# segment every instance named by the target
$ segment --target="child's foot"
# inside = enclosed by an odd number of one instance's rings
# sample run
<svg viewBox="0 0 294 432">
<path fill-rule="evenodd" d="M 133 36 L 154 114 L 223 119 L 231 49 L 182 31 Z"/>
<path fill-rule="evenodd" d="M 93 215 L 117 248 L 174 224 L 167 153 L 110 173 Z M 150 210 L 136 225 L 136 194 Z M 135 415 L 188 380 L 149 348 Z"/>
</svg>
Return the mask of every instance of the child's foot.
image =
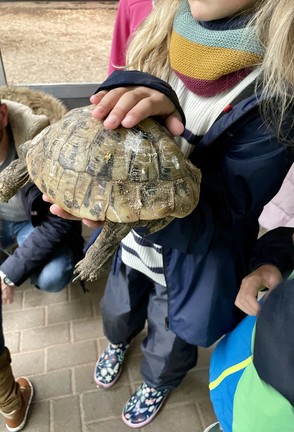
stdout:
<svg viewBox="0 0 294 432">
<path fill-rule="evenodd" d="M 28 414 L 33 396 L 34 390 L 33 392 L 33 387 L 31 383 L 26 377 L 20 377 L 15 380 L 19 385 L 19 389 L 22 402 L 21 408 L 15 412 L 11 413 L 8 415 L 4 415 L 6 424 L 6 428 L 11 432 L 17 432 L 22 430 L 25 426 Z"/>
<path fill-rule="evenodd" d="M 108 388 L 114 385 L 119 378 L 122 371 L 122 367 L 124 359 L 125 353 L 129 346 L 129 344 L 122 343 L 118 344 L 114 344 L 110 343 L 100 356 L 97 361 L 94 372 L 94 379 L 97 385 L 104 388 Z"/>
<path fill-rule="evenodd" d="M 152 421 L 159 411 L 168 395 L 169 391 L 168 389 L 163 389 L 159 390 L 148 386 L 144 381 L 137 389 L 135 393 L 131 397 L 124 407 L 122 414 L 122 419 L 129 427 L 133 428 L 137 428 L 142 427 Z"/>
</svg>

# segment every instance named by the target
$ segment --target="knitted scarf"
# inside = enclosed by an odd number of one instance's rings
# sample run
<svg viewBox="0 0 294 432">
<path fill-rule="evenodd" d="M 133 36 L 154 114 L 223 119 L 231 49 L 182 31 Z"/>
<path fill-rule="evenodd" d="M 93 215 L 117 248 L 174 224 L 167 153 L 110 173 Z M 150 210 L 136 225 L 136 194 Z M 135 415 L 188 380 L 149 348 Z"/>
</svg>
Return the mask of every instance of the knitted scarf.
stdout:
<svg viewBox="0 0 294 432">
<path fill-rule="evenodd" d="M 171 39 L 170 52 L 171 67 L 188 89 L 197 95 L 209 97 L 225 91 L 233 87 L 250 73 L 255 66 L 261 63 L 263 55 L 263 50 L 252 26 L 246 26 L 249 17 L 241 16 L 229 19 L 224 19 L 207 22 L 200 22 L 194 19 L 191 13 L 188 1 L 183 0 L 175 17 Z"/>
</svg>

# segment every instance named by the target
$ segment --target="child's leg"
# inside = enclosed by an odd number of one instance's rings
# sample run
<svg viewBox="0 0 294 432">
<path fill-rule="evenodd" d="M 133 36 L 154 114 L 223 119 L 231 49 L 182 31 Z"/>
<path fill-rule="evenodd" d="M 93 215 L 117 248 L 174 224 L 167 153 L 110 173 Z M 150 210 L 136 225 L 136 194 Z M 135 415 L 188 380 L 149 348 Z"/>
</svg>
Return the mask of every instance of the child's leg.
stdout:
<svg viewBox="0 0 294 432">
<path fill-rule="evenodd" d="M 197 359 L 197 347 L 188 344 L 176 336 L 166 325 L 168 314 L 168 307 L 167 288 L 158 284 L 153 283 L 154 287 L 150 292 L 148 307 L 148 333 L 142 344 L 142 348 L 144 356 L 141 369 L 144 381 L 133 394 L 123 408 L 122 419 L 130 428 L 138 428 L 146 425 L 152 421 L 163 405 L 168 395 L 170 390 L 179 385 L 182 380 L 190 369 L 196 365 Z"/>
<path fill-rule="evenodd" d="M 30 278 L 31 283 L 43 291 L 54 292 L 58 292 L 65 288 L 70 282 L 72 278 L 74 266 L 74 260 L 73 253 L 68 246 L 60 246 L 44 266 L 40 272 L 32 274 Z M 22 222 L 20 223 L 15 223 L 14 229 L 18 245 L 22 245 L 35 229 L 30 222 Z"/>
<path fill-rule="evenodd" d="M 13 375 L 10 363 L 11 363 L 10 351 L 5 347 L 0 356 L 0 413 L 4 416 L 7 430 L 14 432 L 22 430 L 25 426 L 29 410 L 33 396 L 33 386 L 27 378 L 22 377 L 15 379 Z"/>
<path fill-rule="evenodd" d="M 9 350 L 5 346 L 4 349 L 0 356 L 0 410 L 3 415 L 8 414 L 16 410 L 19 410 L 21 406 L 21 399 L 18 393 L 18 386 L 15 381 L 12 371 L 11 366 L 11 358 Z"/>
<path fill-rule="evenodd" d="M 195 366 L 197 362 L 197 347 L 187 343 L 175 335 L 172 331 L 167 328 L 166 323 L 168 315 L 168 301 L 167 288 L 158 284 L 155 284 L 149 299 L 148 312 L 148 333 L 142 344 L 142 348 L 144 356 L 141 368 L 141 372 L 146 383 L 150 386 L 157 388 L 164 388 L 171 389 L 178 386 L 189 370 Z"/>
<path fill-rule="evenodd" d="M 13 225 L 13 231 L 18 244 L 18 245 L 22 245 L 27 238 L 34 230 L 35 229 L 32 224 L 28 221 L 25 221 L 21 222 L 14 222 Z"/>
<path fill-rule="evenodd" d="M 17 245 L 16 237 L 14 232 L 15 222 L 0 220 L 0 245 L 2 249 L 7 252 L 10 252 L 13 247 Z M 4 257 L 1 257 L 1 263 L 5 260 L 6 256 L 2 256 Z"/>
<path fill-rule="evenodd" d="M 58 292 L 65 288 L 70 282 L 72 280 L 74 267 L 74 260 L 73 253 L 69 247 L 64 246 L 59 249 L 56 252 L 50 259 L 46 265 L 42 269 L 39 273 L 35 273 L 30 277 L 31 283 L 40 289 L 44 291 L 51 292 Z"/>
<path fill-rule="evenodd" d="M 96 363 L 94 371 L 94 379 L 99 387 L 108 388 L 112 387 L 118 380 L 122 371 L 125 355 L 131 341 L 144 327 L 147 314 L 147 306 L 150 288 L 152 285 L 149 280 L 144 275 L 121 264 L 118 273 L 110 273 L 101 304 L 105 336 L 109 339 L 110 343 L 101 354 Z"/>
<path fill-rule="evenodd" d="M 122 262 L 119 272 L 116 274 L 111 273 L 108 279 L 104 295 L 101 302 L 101 308 L 103 320 L 105 335 L 110 341 L 115 344 L 124 342 L 128 343 L 144 328 L 147 315 L 147 308 L 149 296 L 149 292 L 152 287 L 152 283 L 144 274 L 125 266 Z"/>
</svg>

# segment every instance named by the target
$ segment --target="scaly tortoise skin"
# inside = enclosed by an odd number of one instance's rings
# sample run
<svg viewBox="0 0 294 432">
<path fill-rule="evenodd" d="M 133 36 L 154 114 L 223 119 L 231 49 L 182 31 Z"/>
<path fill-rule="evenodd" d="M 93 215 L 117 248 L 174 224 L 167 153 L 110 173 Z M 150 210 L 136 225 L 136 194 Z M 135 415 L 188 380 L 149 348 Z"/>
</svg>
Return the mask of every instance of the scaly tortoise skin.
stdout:
<svg viewBox="0 0 294 432">
<path fill-rule="evenodd" d="M 101 234 L 87 252 L 85 258 L 77 264 L 75 272 L 81 279 L 96 280 L 104 265 L 113 255 L 121 239 L 125 237 L 132 228 L 138 226 L 146 226 L 146 233 L 151 233 L 163 228 L 175 218 L 182 218 L 190 214 L 198 204 L 201 175 L 199 170 L 185 158 L 166 129 L 153 120 L 148 118 L 129 130 L 121 126 L 114 130 L 105 129 L 102 122 L 91 117 L 94 105 L 73 109 L 59 121 L 45 129 L 33 139 L 20 147 L 21 158 L 11 164 L 0 174 L 0 200 L 7 201 L 30 177 L 40 190 L 63 209 L 80 218 L 85 218 L 96 221 L 105 221 Z"/>
</svg>

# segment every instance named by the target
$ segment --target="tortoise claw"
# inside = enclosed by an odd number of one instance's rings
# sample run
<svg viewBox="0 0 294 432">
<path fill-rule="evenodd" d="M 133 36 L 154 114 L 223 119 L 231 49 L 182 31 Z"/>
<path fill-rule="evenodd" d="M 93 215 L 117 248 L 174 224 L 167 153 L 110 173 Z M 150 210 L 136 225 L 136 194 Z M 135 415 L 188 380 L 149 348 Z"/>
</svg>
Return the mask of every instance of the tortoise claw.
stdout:
<svg viewBox="0 0 294 432">
<path fill-rule="evenodd" d="M 88 259 L 84 258 L 76 264 L 75 269 L 73 273 L 77 275 L 73 280 L 74 281 L 81 280 L 81 281 L 85 280 L 89 281 L 93 281 L 97 279 L 99 272 L 96 268 L 90 268 L 92 267 L 88 265 Z"/>
<path fill-rule="evenodd" d="M 76 282 L 77 281 L 82 280 L 79 274 L 77 276 L 72 279 L 72 283 Z M 75 275 L 75 272 L 74 273 Z"/>
</svg>

